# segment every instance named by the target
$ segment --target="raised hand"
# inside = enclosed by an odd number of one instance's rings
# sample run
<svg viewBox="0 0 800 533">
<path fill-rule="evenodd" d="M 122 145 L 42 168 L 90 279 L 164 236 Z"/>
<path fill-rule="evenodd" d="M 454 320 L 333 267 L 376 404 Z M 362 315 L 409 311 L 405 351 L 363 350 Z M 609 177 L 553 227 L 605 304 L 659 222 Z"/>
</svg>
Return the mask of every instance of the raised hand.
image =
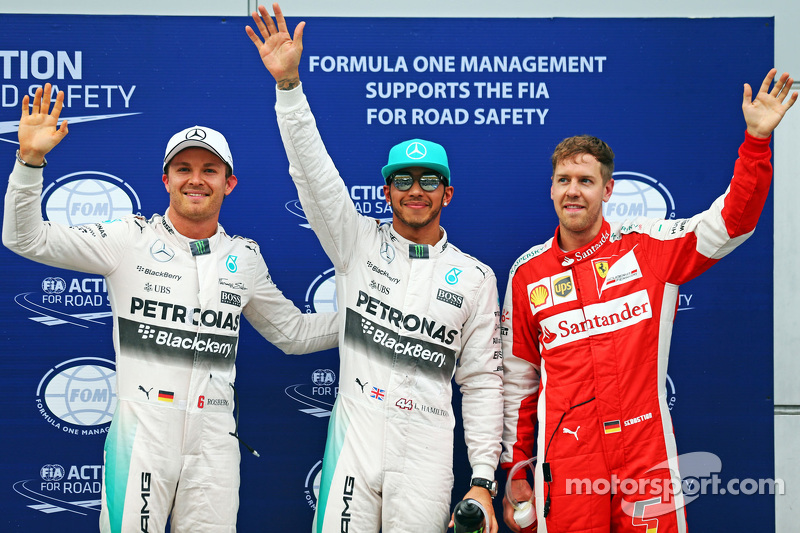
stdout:
<svg viewBox="0 0 800 533">
<path fill-rule="evenodd" d="M 20 158 L 33 165 L 40 165 L 44 160 L 44 156 L 52 150 L 68 134 L 68 125 L 65 119 L 59 127 L 58 122 L 63 105 L 64 93 L 59 91 L 51 113 L 50 109 L 52 87 L 50 83 L 46 83 L 44 89 L 38 88 L 34 94 L 33 105 L 30 107 L 30 96 L 24 95 L 22 102 L 22 112 L 18 132 Z"/>
<path fill-rule="evenodd" d="M 783 73 L 775 83 L 771 91 L 769 88 L 778 70 L 773 68 L 768 73 L 754 99 L 752 97 L 752 90 L 749 84 L 745 83 L 742 108 L 747 125 L 747 132 L 756 137 L 766 138 L 770 136 L 785 114 L 798 98 L 799 93 L 795 92 L 785 101 L 790 92 L 794 80 L 787 73 Z"/>
<path fill-rule="evenodd" d="M 295 29 L 293 37 L 289 35 L 286 22 L 278 3 L 274 3 L 273 8 L 277 24 L 272 19 L 267 9 L 262 5 L 258 7 L 260 14 L 253 12 L 252 17 L 261 35 L 261 39 L 250 26 L 246 26 L 246 32 L 256 47 L 265 66 L 275 79 L 280 89 L 287 90 L 299 85 L 299 65 L 303 47 L 302 38 L 305 22 L 300 22 Z"/>
</svg>

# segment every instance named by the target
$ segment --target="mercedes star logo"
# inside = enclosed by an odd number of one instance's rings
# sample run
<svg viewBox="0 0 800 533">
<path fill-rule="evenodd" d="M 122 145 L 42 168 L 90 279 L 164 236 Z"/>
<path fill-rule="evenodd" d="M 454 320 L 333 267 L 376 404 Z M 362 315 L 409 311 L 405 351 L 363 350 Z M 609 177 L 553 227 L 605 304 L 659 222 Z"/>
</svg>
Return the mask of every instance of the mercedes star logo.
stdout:
<svg viewBox="0 0 800 533">
<path fill-rule="evenodd" d="M 203 140 L 206 138 L 206 133 L 203 129 L 196 128 L 186 133 L 186 140 L 194 139 Z"/>
<path fill-rule="evenodd" d="M 380 249 L 380 254 L 383 259 L 388 263 L 390 263 L 394 260 L 395 256 L 395 250 L 393 246 L 386 242 L 382 242 Z"/>
<path fill-rule="evenodd" d="M 151 245 L 150 252 L 153 258 L 160 262 L 167 262 L 171 260 L 174 256 L 174 251 L 169 248 L 162 240 L 157 240 Z"/>
<path fill-rule="evenodd" d="M 416 160 L 421 159 L 425 157 L 427 153 L 427 149 L 422 143 L 418 142 L 413 142 L 407 147 L 406 152 L 408 158 Z"/>
</svg>

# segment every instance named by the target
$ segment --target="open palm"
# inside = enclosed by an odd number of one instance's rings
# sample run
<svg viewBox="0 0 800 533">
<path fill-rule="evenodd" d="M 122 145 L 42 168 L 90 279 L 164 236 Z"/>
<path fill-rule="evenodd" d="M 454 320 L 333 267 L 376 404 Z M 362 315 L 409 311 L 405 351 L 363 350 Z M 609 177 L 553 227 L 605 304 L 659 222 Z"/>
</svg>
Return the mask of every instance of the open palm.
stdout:
<svg viewBox="0 0 800 533">
<path fill-rule="evenodd" d="M 65 120 L 59 128 L 58 123 L 63 104 L 64 93 L 59 91 L 51 113 L 50 109 L 52 86 L 48 82 L 44 87 L 36 90 L 33 100 L 34 105 L 30 106 L 30 98 L 27 94 L 22 100 L 22 112 L 19 124 L 18 137 L 20 145 L 20 155 L 27 161 L 37 164 L 67 135 L 67 124 Z"/>
<path fill-rule="evenodd" d="M 771 69 L 763 81 L 761 87 L 753 100 L 750 84 L 744 84 L 743 102 L 742 107 L 748 131 L 751 135 L 764 138 L 769 137 L 790 107 L 794 104 L 798 97 L 798 93 L 794 92 L 786 102 L 786 98 L 789 94 L 794 80 L 787 73 L 783 73 L 770 91 L 769 87 L 777 72 L 776 69 Z"/>
<path fill-rule="evenodd" d="M 246 32 L 258 50 L 263 63 L 268 70 L 278 82 L 287 78 L 299 78 L 299 65 L 303 47 L 302 42 L 302 36 L 305 23 L 301 21 L 295 29 L 294 36 L 290 36 L 285 19 L 278 4 L 276 2 L 273 6 L 277 23 L 273 21 L 266 7 L 262 6 L 258 7 L 260 14 L 253 11 L 252 16 L 261 36 L 260 38 L 250 26 L 246 26 Z"/>
</svg>

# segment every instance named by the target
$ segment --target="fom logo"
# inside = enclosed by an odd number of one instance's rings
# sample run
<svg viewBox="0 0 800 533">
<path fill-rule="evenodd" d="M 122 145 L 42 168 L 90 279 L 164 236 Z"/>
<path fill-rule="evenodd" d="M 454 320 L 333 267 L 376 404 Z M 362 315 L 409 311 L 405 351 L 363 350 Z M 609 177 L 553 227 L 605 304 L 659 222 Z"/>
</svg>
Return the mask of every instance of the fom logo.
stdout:
<svg viewBox="0 0 800 533">
<path fill-rule="evenodd" d="M 48 221 L 70 226 L 102 222 L 141 212 L 141 203 L 134 189 L 120 178 L 107 173 L 91 171 L 83 171 L 65 175 L 51 184 L 42 193 L 43 211 Z"/>
</svg>

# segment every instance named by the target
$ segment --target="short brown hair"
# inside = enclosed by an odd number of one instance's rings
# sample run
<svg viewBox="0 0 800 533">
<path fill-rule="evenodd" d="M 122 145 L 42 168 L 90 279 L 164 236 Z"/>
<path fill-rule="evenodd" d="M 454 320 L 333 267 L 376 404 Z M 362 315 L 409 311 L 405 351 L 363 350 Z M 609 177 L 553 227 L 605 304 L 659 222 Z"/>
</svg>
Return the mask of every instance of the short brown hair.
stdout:
<svg viewBox="0 0 800 533">
<path fill-rule="evenodd" d="M 601 165 L 601 174 L 604 184 L 608 182 L 612 177 L 614 169 L 614 153 L 607 143 L 598 138 L 588 135 L 579 135 L 564 139 L 557 145 L 551 158 L 554 175 L 557 164 L 565 160 L 574 158 L 582 154 L 587 154 L 596 158 Z"/>
</svg>

